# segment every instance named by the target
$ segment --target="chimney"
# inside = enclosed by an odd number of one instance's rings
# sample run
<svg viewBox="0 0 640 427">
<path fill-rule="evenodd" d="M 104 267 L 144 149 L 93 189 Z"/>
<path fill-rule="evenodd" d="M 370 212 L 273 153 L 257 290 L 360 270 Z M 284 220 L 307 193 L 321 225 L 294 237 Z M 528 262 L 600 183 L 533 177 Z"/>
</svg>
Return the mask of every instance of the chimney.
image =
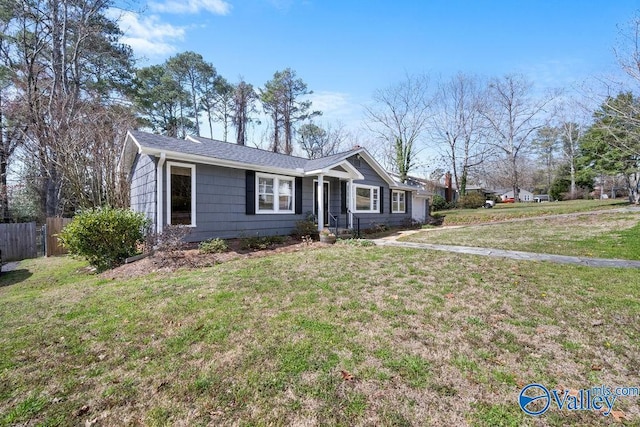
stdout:
<svg viewBox="0 0 640 427">
<path fill-rule="evenodd" d="M 452 201 L 452 177 L 450 172 L 445 173 L 445 199 L 448 204 Z"/>
</svg>

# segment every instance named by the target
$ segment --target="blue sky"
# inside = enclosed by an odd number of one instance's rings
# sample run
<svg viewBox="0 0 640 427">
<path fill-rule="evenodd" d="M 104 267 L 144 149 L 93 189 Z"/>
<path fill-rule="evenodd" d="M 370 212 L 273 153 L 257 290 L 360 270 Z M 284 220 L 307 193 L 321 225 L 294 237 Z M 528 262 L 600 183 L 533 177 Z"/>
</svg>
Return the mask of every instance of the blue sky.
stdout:
<svg viewBox="0 0 640 427">
<path fill-rule="evenodd" d="M 619 26 L 626 26 L 640 8 L 640 0 L 576 1 L 537 1 L 527 0 L 493 1 L 430 0 L 421 1 L 247 0 L 154 0 L 144 4 L 129 0 L 128 8 L 142 12 L 122 15 L 121 26 L 141 65 L 160 63 L 173 54 L 188 50 L 198 52 L 232 83 L 240 76 L 259 88 L 277 71 L 291 66 L 313 91 L 314 107 L 325 111 L 323 122 L 341 119 L 351 125 L 363 119 L 362 105 L 370 102 L 373 92 L 399 81 L 407 73 L 430 73 L 434 78 L 452 75 L 459 71 L 490 77 L 522 72 L 539 87 L 568 87 L 582 83 L 592 77 L 612 74 L 618 71 L 613 49 L 619 42 Z"/>
</svg>

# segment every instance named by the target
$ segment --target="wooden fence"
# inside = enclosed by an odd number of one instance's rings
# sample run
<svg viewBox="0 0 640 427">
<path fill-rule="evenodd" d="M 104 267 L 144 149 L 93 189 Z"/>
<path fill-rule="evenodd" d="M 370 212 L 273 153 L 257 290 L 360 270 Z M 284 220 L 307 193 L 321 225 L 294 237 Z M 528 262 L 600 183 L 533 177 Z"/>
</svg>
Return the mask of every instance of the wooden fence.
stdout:
<svg viewBox="0 0 640 427">
<path fill-rule="evenodd" d="M 71 220 L 70 218 L 51 217 L 46 219 L 46 245 L 45 243 L 46 256 L 53 256 L 62 255 L 67 253 L 66 249 L 60 244 L 57 238 L 57 234 L 61 232 L 64 226 L 68 224 Z"/>
<path fill-rule="evenodd" d="M 12 261 L 18 261 L 24 259 L 37 257 L 36 235 L 37 231 L 35 222 L 29 223 L 5 223 L 0 224 L 0 249 L 3 262 Z"/>
</svg>

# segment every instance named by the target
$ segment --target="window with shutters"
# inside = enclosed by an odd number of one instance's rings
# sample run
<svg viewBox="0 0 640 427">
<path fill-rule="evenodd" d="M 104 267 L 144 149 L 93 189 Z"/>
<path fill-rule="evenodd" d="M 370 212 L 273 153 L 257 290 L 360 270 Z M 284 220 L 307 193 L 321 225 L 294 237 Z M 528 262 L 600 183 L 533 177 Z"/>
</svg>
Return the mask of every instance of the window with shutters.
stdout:
<svg viewBox="0 0 640 427">
<path fill-rule="evenodd" d="M 256 213 L 294 213 L 295 179 L 290 177 L 266 174 L 256 174 L 256 184 L 257 188 L 256 195 Z"/>
</svg>

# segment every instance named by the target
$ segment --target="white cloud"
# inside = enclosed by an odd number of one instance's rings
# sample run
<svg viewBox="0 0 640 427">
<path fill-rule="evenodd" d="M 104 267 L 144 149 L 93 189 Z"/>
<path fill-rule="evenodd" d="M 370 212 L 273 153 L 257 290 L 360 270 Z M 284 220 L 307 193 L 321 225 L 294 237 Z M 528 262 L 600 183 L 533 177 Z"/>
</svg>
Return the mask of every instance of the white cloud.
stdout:
<svg viewBox="0 0 640 427">
<path fill-rule="evenodd" d="M 193 14 L 205 11 L 218 15 L 226 15 L 230 13 L 231 9 L 231 4 L 223 0 L 167 0 L 163 2 L 150 2 L 150 8 L 154 11 L 160 13 Z"/>
<path fill-rule="evenodd" d="M 130 45 L 136 54 L 148 57 L 159 56 L 164 56 L 174 52 L 177 50 L 173 43 L 182 40 L 185 34 L 186 29 L 162 22 L 158 16 L 153 15 L 142 17 L 132 12 L 113 10 L 110 13 L 114 19 L 117 19 L 124 35 L 121 39 L 122 43 Z"/>
<path fill-rule="evenodd" d="M 345 113 L 347 110 L 351 112 L 353 105 L 349 100 L 349 95 L 344 93 L 324 91 L 319 91 L 307 96 L 308 99 L 312 101 L 312 109 L 322 111 L 324 116 Z"/>
</svg>

